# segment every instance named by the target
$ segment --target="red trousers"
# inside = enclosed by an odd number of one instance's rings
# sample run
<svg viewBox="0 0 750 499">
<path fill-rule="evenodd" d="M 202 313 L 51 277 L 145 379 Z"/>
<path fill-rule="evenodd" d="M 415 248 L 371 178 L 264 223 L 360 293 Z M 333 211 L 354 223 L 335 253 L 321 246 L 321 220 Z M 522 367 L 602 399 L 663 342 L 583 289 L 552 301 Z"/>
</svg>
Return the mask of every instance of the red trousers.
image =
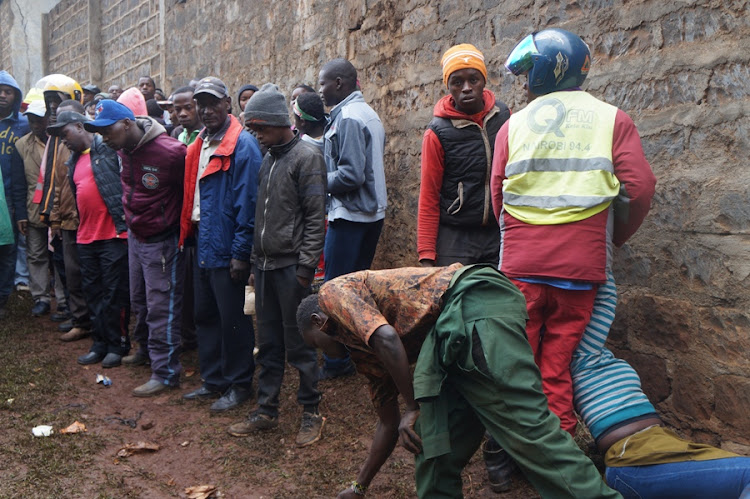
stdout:
<svg viewBox="0 0 750 499">
<path fill-rule="evenodd" d="M 570 366 L 572 356 L 590 319 L 597 290 L 597 286 L 590 290 L 579 291 L 562 289 L 543 284 L 528 283 L 512 279 L 514 283 L 522 292 L 526 299 L 529 318 L 526 330 L 534 355 L 535 361 L 541 372 L 544 393 L 547 397 L 550 410 L 560 418 L 562 429 L 574 435 L 577 421 L 573 406 L 573 393 Z"/>
</svg>

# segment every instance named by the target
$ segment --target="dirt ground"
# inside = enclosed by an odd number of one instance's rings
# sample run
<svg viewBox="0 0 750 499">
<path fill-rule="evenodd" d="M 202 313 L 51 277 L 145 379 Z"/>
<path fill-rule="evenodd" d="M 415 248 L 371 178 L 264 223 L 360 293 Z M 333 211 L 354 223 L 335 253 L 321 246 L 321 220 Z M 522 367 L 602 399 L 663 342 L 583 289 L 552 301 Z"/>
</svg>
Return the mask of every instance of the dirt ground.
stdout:
<svg viewBox="0 0 750 499">
<path fill-rule="evenodd" d="M 324 396 L 320 409 L 327 420 L 321 442 L 299 450 L 294 443 L 302 411 L 296 403 L 296 375 L 289 373 L 282 388 L 280 428 L 249 438 L 235 438 L 226 433 L 227 426 L 245 417 L 253 402 L 222 415 L 210 415 L 207 403 L 185 402 L 180 395 L 201 385 L 195 351 L 183 354 L 184 371 L 181 388 L 150 399 L 133 398 L 130 390 L 149 379 L 149 367 L 121 367 L 103 370 L 100 365 L 79 366 L 74 359 L 89 350 L 90 339 L 69 343 L 59 342 L 55 322 L 30 316 L 31 296 L 15 293 L 11 298 L 8 317 L 0 324 L 0 466 L 0 497 L 49 498 L 71 497 L 124 498 L 186 497 L 186 487 L 213 484 L 224 498 L 298 498 L 333 497 L 353 480 L 367 453 L 376 421 L 362 377 L 356 376 L 320 383 Z M 380 498 L 414 497 L 413 458 L 409 453 L 398 447 L 372 484 L 367 497 Z M 467 497 L 512 499 L 539 497 L 520 475 L 516 475 L 514 491 L 500 496 L 490 492 L 479 452 L 464 471 L 464 492 Z M 161 447 L 155 452 L 117 458 L 118 450 L 128 443 L 151 442 Z M 33 438 L 30 429 L 41 424 L 53 425 L 55 433 L 47 438 Z M 58 431 L 76 421 L 87 427 L 86 433 L 62 434 Z M 96 383 L 97 374 L 106 374 L 112 381 L 110 388 Z"/>
</svg>

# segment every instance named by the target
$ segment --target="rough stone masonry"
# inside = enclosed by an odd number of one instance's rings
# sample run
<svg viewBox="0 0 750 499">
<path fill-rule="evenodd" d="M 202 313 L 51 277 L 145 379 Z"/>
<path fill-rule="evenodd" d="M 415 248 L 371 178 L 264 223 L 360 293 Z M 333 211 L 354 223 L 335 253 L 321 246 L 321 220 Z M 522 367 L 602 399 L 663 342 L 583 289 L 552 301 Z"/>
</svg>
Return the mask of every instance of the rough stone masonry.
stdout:
<svg viewBox="0 0 750 499">
<path fill-rule="evenodd" d="M 156 74 L 160 86 L 173 89 L 196 76 L 219 75 L 235 90 L 243 83 L 277 82 L 287 93 L 298 81 L 315 85 L 320 66 L 332 57 L 345 56 L 357 66 L 365 97 L 381 115 L 388 135 L 386 163 L 390 205 L 375 265 L 382 267 L 417 263 L 415 239 L 421 139 L 436 100 L 444 94 L 439 65 L 441 52 L 455 43 L 472 42 L 487 55 L 489 87 L 514 110 L 523 108 L 521 82 L 504 73 L 501 63 L 516 41 L 531 31 L 557 25 L 580 34 L 591 46 L 594 58 L 586 89 L 631 114 L 642 134 L 644 147 L 659 181 L 652 212 L 635 238 L 617 252 L 615 269 L 621 301 L 610 343 L 618 354 L 632 362 L 642 376 L 645 389 L 669 423 L 691 437 L 750 454 L 750 170 L 747 159 L 750 149 L 750 19 L 747 0 L 685 0 L 677 3 L 654 0 L 466 0 L 462 2 L 417 0 L 297 0 L 284 2 L 225 0 L 103 0 L 100 11 L 79 16 L 101 30 L 98 43 L 85 43 L 98 34 L 72 20 L 94 0 L 63 0 L 48 16 L 48 72 L 66 72 L 86 81 L 99 67 L 103 89 L 112 83 L 133 86 L 140 74 Z M 76 24 L 72 49 L 66 32 L 69 22 Z M 77 63 L 82 52 L 89 64 Z"/>
</svg>

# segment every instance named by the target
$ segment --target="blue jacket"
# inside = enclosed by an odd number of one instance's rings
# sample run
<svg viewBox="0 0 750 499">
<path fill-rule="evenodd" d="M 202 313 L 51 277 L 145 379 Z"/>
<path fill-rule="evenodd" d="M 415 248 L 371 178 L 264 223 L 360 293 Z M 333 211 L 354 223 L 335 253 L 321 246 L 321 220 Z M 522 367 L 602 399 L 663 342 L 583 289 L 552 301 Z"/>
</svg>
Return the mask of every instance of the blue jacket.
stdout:
<svg viewBox="0 0 750 499">
<path fill-rule="evenodd" d="M 6 71 L 0 69 L 0 85 L 6 85 L 15 89 L 16 98 L 14 104 L 12 113 L 8 116 L 0 116 L 0 165 L 5 193 L 5 197 L 9 212 L 14 222 L 27 219 L 26 200 L 26 191 L 27 189 L 23 161 L 15 149 L 15 142 L 30 131 L 26 117 L 19 112 L 23 97 L 21 89 L 15 79 Z"/>
<path fill-rule="evenodd" d="M 200 268 L 228 268 L 231 259 L 250 262 L 253 241 L 259 170 L 262 158 L 257 140 L 242 128 L 237 119 L 230 115 L 231 122 L 218 148 L 212 156 L 201 178 L 197 179 L 198 170 L 205 132 L 201 132 L 198 137 L 188 148 L 185 164 L 185 175 L 180 233 L 180 248 L 186 239 L 195 233 L 191 221 L 196 181 L 200 181 L 200 222 L 197 237 L 197 255 Z"/>
</svg>

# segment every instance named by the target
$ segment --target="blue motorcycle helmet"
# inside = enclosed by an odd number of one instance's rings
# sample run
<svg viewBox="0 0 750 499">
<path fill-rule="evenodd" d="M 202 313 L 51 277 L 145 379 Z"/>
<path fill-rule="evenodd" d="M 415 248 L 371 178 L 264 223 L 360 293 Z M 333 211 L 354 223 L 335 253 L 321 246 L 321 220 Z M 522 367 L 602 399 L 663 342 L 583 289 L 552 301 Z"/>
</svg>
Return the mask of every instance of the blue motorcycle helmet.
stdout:
<svg viewBox="0 0 750 499">
<path fill-rule="evenodd" d="M 505 63 L 505 67 L 513 74 L 517 76 L 528 72 L 528 86 L 530 91 L 537 95 L 542 95 L 561 90 L 581 86 L 588 74 L 591 60 L 590 51 L 585 42 L 576 34 L 560 28 L 549 28 L 530 34 L 518 43 L 511 52 Z"/>
</svg>

